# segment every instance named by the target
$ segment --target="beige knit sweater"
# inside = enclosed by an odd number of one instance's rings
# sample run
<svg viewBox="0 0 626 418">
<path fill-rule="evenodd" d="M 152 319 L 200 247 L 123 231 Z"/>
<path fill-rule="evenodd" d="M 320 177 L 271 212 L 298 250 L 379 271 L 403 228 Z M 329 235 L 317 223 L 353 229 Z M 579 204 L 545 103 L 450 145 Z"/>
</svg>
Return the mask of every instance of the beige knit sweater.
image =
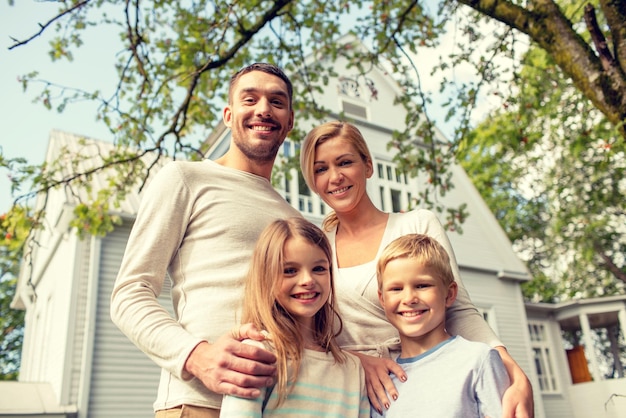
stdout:
<svg viewBox="0 0 626 418">
<path fill-rule="evenodd" d="M 264 227 L 275 219 L 301 215 L 272 188 L 267 179 L 207 161 L 197 162 L 173 162 L 166 165 L 151 182 L 142 199 L 138 215 L 132 230 L 111 298 L 111 317 L 129 339 L 162 368 L 159 390 L 154 406 L 155 410 L 170 408 L 182 404 L 219 408 L 222 396 L 208 391 L 201 382 L 182 372 L 188 356 L 198 343 L 204 340 L 211 342 L 229 331 L 237 322 L 243 290 L 242 285 L 256 240 Z M 174 314 L 173 318 L 157 301 L 167 273 L 171 279 Z"/>
</svg>

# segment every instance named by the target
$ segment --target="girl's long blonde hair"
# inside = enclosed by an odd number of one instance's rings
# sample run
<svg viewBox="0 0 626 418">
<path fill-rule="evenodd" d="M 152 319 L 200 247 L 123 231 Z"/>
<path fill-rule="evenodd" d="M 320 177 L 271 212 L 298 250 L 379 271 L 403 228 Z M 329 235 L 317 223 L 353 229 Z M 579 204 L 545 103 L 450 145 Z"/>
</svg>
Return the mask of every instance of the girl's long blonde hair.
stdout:
<svg viewBox="0 0 626 418">
<path fill-rule="evenodd" d="M 332 269 L 332 250 L 324 233 L 316 226 L 303 218 L 293 218 L 276 220 L 263 230 L 257 242 L 248 274 L 245 283 L 242 323 L 253 323 L 258 329 L 269 331 L 277 360 L 277 380 L 276 384 L 279 405 L 288 395 L 287 382 L 295 382 L 297 379 L 304 349 L 304 341 L 296 320 L 278 302 L 277 295 L 281 287 L 284 270 L 284 246 L 289 238 L 299 237 L 320 248 L 328 258 L 331 290 L 327 303 L 315 314 L 313 334 L 315 341 L 327 352 L 331 352 L 337 363 L 343 363 L 346 358 L 334 338 L 341 332 L 342 322 L 335 308 L 336 302 Z M 288 364 L 291 370 L 289 374 Z"/>
</svg>

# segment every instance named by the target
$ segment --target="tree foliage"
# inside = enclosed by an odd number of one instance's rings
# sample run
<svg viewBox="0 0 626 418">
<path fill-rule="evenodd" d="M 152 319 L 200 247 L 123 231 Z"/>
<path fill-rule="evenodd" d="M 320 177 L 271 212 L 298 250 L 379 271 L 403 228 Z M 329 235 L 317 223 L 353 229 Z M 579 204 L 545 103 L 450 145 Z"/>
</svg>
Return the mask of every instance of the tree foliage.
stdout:
<svg viewBox="0 0 626 418">
<path fill-rule="evenodd" d="M 18 274 L 19 263 L 15 261 L 21 259 L 25 239 L 36 226 L 33 222 L 33 218 L 27 215 L 22 208 L 16 206 L 9 212 L 0 216 L 0 313 L 0 374 L 0 380 L 13 380 L 17 377 L 20 360 L 23 332 L 24 312 L 19 310 L 11 309 L 10 303 L 15 292 L 15 287 Z"/>
<path fill-rule="evenodd" d="M 262 60 L 277 63 L 292 75 L 296 88 L 298 120 L 323 117 L 326 113 L 314 100 L 311 93 L 325 88 L 332 71 L 333 59 L 340 55 L 347 56 L 356 70 L 366 74 L 372 67 L 386 64 L 405 91 L 399 102 L 409 110 L 406 130 L 396 133 L 394 142 L 406 170 L 429 172 L 433 189 L 442 194 L 452 186 L 446 169 L 450 156 L 432 147 L 414 147 L 416 139 L 432 145 L 433 128 L 429 113 L 432 97 L 420 83 L 418 67 L 420 48 L 437 48 L 440 37 L 452 21 L 460 35 L 456 37 L 457 47 L 433 69 L 437 72 L 466 63 L 476 75 L 473 80 L 455 83 L 446 75 L 442 80 L 441 95 L 447 98 L 448 118 L 460 120 L 453 145 L 458 143 L 469 126 L 469 118 L 482 86 L 502 77 L 499 57 L 514 58 L 521 33 L 549 53 L 559 68 L 608 120 L 623 133 L 622 123 L 626 115 L 626 19 L 624 1 L 603 1 L 585 4 L 586 26 L 582 21 L 582 2 L 565 3 L 563 9 L 551 0 L 531 1 L 524 6 L 513 1 L 448 1 L 431 2 L 375 0 L 371 1 L 267 1 L 259 0 L 231 2 L 202 0 L 190 2 L 158 1 L 73 0 L 60 2 L 59 12 L 26 39 L 17 39 L 10 49 L 23 48 L 41 36 L 52 35 L 50 56 L 53 61 L 74 60 L 74 51 L 82 45 L 85 31 L 95 31 L 105 26 L 117 27 L 123 48 L 115 58 L 119 82 L 108 95 L 103 90 L 84 91 L 71 88 L 71 80 L 54 83 L 35 72 L 22 76 L 24 88 L 40 88 L 39 99 L 44 106 L 61 111 L 76 101 L 93 100 L 100 104 L 98 116 L 110 129 L 117 145 L 136 147 L 137 157 L 151 151 L 157 156 L 202 157 L 202 142 L 219 120 L 229 77 L 246 63 Z M 15 190 L 32 181 L 32 193 L 18 196 L 17 203 L 60 184 L 48 181 L 54 174 L 39 167 L 13 165 Z M 370 51 L 357 50 L 337 43 L 339 37 L 349 31 L 365 42 Z M 151 169 L 150 165 L 128 170 L 126 188 L 133 187 Z M 490 35 L 490 41 L 485 43 L 480 23 L 488 20 L 501 22 Z M 110 157 L 111 163 L 127 164 L 133 159 L 125 152 Z M 458 13 L 463 4 L 470 7 L 478 13 Z M 102 203 L 104 198 L 84 203 L 91 209 Z M 594 16 L 597 6 L 602 12 L 600 21 Z M 292 136 L 296 140 L 304 134 L 296 129 Z M 309 56 L 328 59 L 305 60 Z"/>
<path fill-rule="evenodd" d="M 109 128 L 118 150 L 107 157 L 102 170 L 119 165 L 122 181 L 76 205 L 77 230 L 105 234 L 116 220 L 103 218 L 102 207 L 113 207 L 131 188 L 140 187 L 160 158 L 199 158 L 204 154 L 203 142 L 219 120 L 229 77 L 242 66 L 258 60 L 279 64 L 290 74 L 295 86 L 297 121 L 322 119 L 328 112 L 315 102 L 313 93 L 326 88 L 336 57 L 347 56 L 354 70 L 366 75 L 373 67 L 382 67 L 394 74 L 404 93 L 397 101 L 407 109 L 406 129 L 394 133 L 391 146 L 398 150 L 401 167 L 415 174 L 424 172 L 427 182 L 417 195 L 421 203 L 447 213 L 449 220 L 464 219 L 463 208 L 444 208 L 436 197 L 453 188 L 448 167 L 455 150 L 470 128 L 470 120 L 482 88 L 509 79 L 501 60 L 515 61 L 519 49 L 525 49 L 529 41 L 548 52 L 557 68 L 606 119 L 610 127 L 624 137 L 623 121 L 626 114 L 626 8 L 623 0 L 593 0 L 584 9 L 586 24 L 581 19 L 582 2 L 566 3 L 562 9 L 552 0 L 509 1 L 473 0 L 419 2 L 414 0 L 331 1 L 247 0 L 233 1 L 211 0 L 178 1 L 166 0 L 60 0 L 58 13 L 45 22 L 33 22 L 33 36 L 18 40 L 9 49 L 27 48 L 29 43 L 47 37 L 50 41 L 50 56 L 53 61 L 72 61 L 87 32 L 113 27 L 119 34 L 122 48 L 112 60 L 119 77 L 118 84 L 93 91 L 80 90 L 71 85 L 72 80 L 51 81 L 34 70 L 20 78 L 25 89 L 36 89 L 42 106 L 61 112 L 68 106 L 88 99 L 99 104 L 98 119 Z M 18 159 L 0 158 L 0 166 L 9 169 L 16 210 L 21 209 L 24 216 L 31 216 L 26 209 L 33 198 L 69 184 L 87 185 L 96 171 L 64 173 L 58 164 L 32 165 Z M 423 49 L 439 51 L 441 35 L 453 27 L 455 47 L 432 68 L 433 73 L 442 74 L 440 91 L 431 91 L 422 82 L 427 75 L 422 68 Z M 437 147 L 431 108 L 435 93 L 447 110 L 446 119 L 457 128 L 448 148 Z M 349 31 L 366 44 L 367 51 L 336 42 Z M 455 78 L 453 70 L 462 66 L 474 76 L 469 80 Z M 479 29 L 486 22 L 494 22 L 488 38 Z M 297 125 L 291 136 L 296 141 L 304 136 Z M 151 162 L 136 164 L 150 154 Z"/>
<path fill-rule="evenodd" d="M 522 67 L 514 79 L 516 94 L 508 98 L 501 109 L 491 114 L 468 138 L 468 147 L 463 149 L 462 163 L 511 239 L 520 255 L 528 261 L 535 280 L 525 286 L 525 296 L 531 300 L 551 301 L 611 294 L 623 292 L 626 282 L 626 182 L 624 178 L 626 167 L 626 148 L 624 140 L 607 120 L 559 70 L 544 50 L 534 47 L 525 54 Z"/>
</svg>

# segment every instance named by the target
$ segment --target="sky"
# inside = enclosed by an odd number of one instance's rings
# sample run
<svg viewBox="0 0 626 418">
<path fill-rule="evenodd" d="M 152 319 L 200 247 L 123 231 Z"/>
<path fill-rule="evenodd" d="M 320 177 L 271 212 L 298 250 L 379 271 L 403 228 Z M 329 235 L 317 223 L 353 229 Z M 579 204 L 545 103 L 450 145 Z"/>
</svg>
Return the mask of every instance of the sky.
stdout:
<svg viewBox="0 0 626 418">
<path fill-rule="evenodd" d="M 23 46 L 9 50 L 14 43 L 12 39 L 25 40 L 39 31 L 39 23 L 44 24 L 55 16 L 58 6 L 55 2 L 24 0 L 16 1 L 13 7 L 5 0 L 0 2 L 0 146 L 6 158 L 24 158 L 34 165 L 44 162 L 50 132 L 56 129 L 105 140 L 112 139 L 104 124 L 95 120 L 97 108 L 95 104 L 89 103 L 68 106 L 63 113 L 46 109 L 42 104 L 33 102 L 43 85 L 32 85 L 25 93 L 18 77 L 35 70 L 40 72 L 40 78 L 61 84 L 69 84 L 89 90 L 100 88 L 106 91 L 114 88 L 115 74 L 113 64 L 117 46 L 115 35 L 85 37 L 85 43 L 75 55 L 75 64 L 52 63 L 48 53 L 52 32 L 40 36 Z M 0 215 L 8 210 L 12 202 L 7 170 L 0 167 Z"/>
</svg>

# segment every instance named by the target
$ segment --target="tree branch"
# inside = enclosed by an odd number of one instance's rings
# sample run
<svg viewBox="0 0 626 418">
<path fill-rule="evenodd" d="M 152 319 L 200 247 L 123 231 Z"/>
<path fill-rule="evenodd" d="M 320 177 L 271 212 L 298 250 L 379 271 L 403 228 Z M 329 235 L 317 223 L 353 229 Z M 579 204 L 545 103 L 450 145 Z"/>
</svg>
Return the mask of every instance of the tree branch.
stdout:
<svg viewBox="0 0 626 418">
<path fill-rule="evenodd" d="M 603 68 L 607 71 L 611 71 L 615 65 L 615 61 L 607 45 L 607 41 L 598 25 L 597 19 L 594 8 L 591 4 L 587 4 L 584 9 L 584 19 L 601 62 Z"/>
<path fill-rule="evenodd" d="M 623 0 L 600 0 L 599 3 L 610 30 L 611 36 L 611 41 L 613 45 L 613 55 L 622 72 L 626 73 L 626 8 L 624 5 Z"/>
<path fill-rule="evenodd" d="M 71 14 L 76 10 L 81 8 L 91 1 L 89 0 L 84 0 L 78 3 L 54 17 L 44 24 L 39 24 L 40 30 L 25 40 L 19 41 L 14 38 L 10 38 L 16 43 L 8 48 L 10 50 L 26 44 L 42 34 L 50 25 L 61 18 L 67 14 Z"/>
<path fill-rule="evenodd" d="M 608 74 L 604 69 L 599 59 L 591 47 L 572 27 L 572 22 L 567 19 L 553 0 L 532 0 L 532 11 L 518 6 L 507 0 L 458 0 L 459 2 L 518 30 L 526 34 L 542 48 L 548 52 L 564 73 L 568 75 L 574 84 L 607 118 L 611 123 L 619 128 L 622 136 L 626 137 L 626 129 L 623 125 L 626 113 L 626 80 L 623 74 Z M 615 86 L 622 86 L 618 90 Z"/>
<path fill-rule="evenodd" d="M 141 0 L 136 0 L 135 7 L 135 19 L 134 26 L 131 24 L 130 7 L 131 0 L 126 0 L 125 12 L 127 27 L 127 36 L 130 44 L 129 48 L 137 64 L 137 68 L 142 77 L 143 81 L 139 90 L 139 96 L 141 96 L 146 89 L 151 85 L 149 75 L 145 69 L 143 59 L 139 56 L 138 47 L 144 42 L 143 38 L 138 29 L 139 25 L 139 17 L 140 13 L 139 2 Z"/>
<path fill-rule="evenodd" d="M 186 125 L 186 121 L 187 111 L 191 102 L 196 87 L 202 74 L 212 69 L 221 67 L 234 57 L 237 52 L 244 46 L 269 22 L 276 17 L 281 9 L 294 0 L 279 0 L 274 3 L 272 8 L 265 12 L 259 21 L 248 29 L 241 27 L 239 32 L 242 36 L 232 47 L 216 60 L 208 61 L 198 68 L 192 75 L 187 90 L 185 98 L 172 118 L 169 127 L 158 137 L 157 144 L 162 143 L 167 135 L 172 134 L 178 139 L 181 131 Z"/>
<path fill-rule="evenodd" d="M 613 261 L 610 257 L 606 255 L 601 245 L 597 241 L 594 245 L 596 252 L 601 258 L 605 264 L 607 269 L 616 279 L 626 283 L 626 272 L 622 271 Z"/>
</svg>

